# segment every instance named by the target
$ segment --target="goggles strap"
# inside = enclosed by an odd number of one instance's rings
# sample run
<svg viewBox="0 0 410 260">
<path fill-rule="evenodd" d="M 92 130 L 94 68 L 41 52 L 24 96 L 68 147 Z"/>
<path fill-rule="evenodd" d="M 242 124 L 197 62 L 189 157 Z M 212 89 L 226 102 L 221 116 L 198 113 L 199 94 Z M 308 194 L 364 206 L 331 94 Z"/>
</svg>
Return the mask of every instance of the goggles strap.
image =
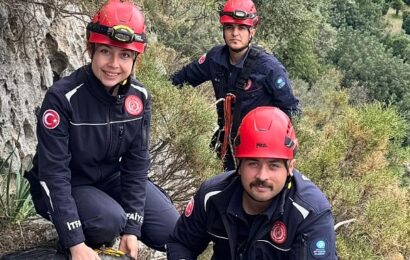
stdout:
<svg viewBox="0 0 410 260">
<path fill-rule="evenodd" d="M 96 23 L 89 23 L 86 28 L 88 31 L 105 35 L 109 36 L 108 29 L 110 28 Z"/>
<path fill-rule="evenodd" d="M 109 27 L 96 23 L 90 23 L 87 25 L 87 29 L 88 31 L 104 35 L 110 37 L 110 38 L 119 41 L 111 36 L 114 34 L 112 32 L 114 31 L 115 34 L 115 30 L 113 27 Z M 145 43 L 147 42 L 145 34 L 134 34 L 136 33 L 132 34 L 132 41 L 130 42 L 140 42 Z"/>
<path fill-rule="evenodd" d="M 221 16 L 226 15 L 232 17 L 236 19 L 241 19 L 243 20 L 248 19 L 252 19 L 256 17 L 257 15 L 254 13 L 248 13 L 244 11 L 240 11 L 228 12 L 221 11 L 219 15 Z"/>
</svg>

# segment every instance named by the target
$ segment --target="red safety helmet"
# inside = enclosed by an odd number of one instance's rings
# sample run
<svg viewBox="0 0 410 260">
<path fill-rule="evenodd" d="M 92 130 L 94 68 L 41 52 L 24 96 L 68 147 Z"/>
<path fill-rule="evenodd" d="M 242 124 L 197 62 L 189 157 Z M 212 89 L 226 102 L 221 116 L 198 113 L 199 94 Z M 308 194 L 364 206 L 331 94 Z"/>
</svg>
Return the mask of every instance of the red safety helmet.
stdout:
<svg viewBox="0 0 410 260">
<path fill-rule="evenodd" d="M 250 26 L 256 26 L 258 22 L 259 18 L 257 15 L 255 4 L 250 0 L 228 0 L 225 4 L 223 10 L 219 12 L 220 18 L 220 22 L 222 25 L 227 24 L 238 24 Z"/>
<path fill-rule="evenodd" d="M 243 119 L 238 131 L 238 134 L 235 140 L 235 152 L 234 154 L 236 158 L 268 158 L 289 159 L 293 159 L 295 155 L 298 143 L 296 137 L 295 132 L 290 119 L 285 113 L 278 108 L 264 106 L 266 107 L 258 107 L 249 112 Z"/>
<path fill-rule="evenodd" d="M 94 16 L 91 22 L 87 25 L 87 30 L 89 33 L 87 43 L 96 43 L 109 45 L 131 50 L 143 54 L 146 42 L 145 29 L 145 19 L 140 9 L 131 2 L 126 0 L 109 0 Z"/>
</svg>

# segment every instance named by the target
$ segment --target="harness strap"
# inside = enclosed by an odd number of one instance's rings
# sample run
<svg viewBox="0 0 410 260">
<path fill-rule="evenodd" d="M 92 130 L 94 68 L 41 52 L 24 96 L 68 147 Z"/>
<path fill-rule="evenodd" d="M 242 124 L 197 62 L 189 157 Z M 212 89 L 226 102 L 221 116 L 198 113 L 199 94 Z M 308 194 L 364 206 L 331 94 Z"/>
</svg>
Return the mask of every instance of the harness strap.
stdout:
<svg viewBox="0 0 410 260">
<path fill-rule="evenodd" d="M 236 102 L 233 113 L 233 118 L 231 124 L 232 131 L 231 132 L 232 136 L 230 137 L 234 138 L 236 137 L 237 131 L 241 122 L 242 102 L 243 97 L 245 93 L 248 83 L 249 78 L 254 64 L 259 56 L 264 50 L 259 47 L 255 46 L 251 46 L 251 48 L 245 61 L 244 60 L 244 65 L 242 70 L 236 81 L 235 90 L 236 97 Z"/>
<path fill-rule="evenodd" d="M 242 98 L 244 94 L 253 65 L 256 61 L 259 55 L 263 50 L 260 48 L 255 46 L 251 46 L 247 57 L 244 62 L 242 70 L 238 77 L 234 87 L 229 86 L 229 92 L 225 98 L 224 107 L 224 137 L 220 157 L 222 159 L 224 159 L 226 155 L 228 150 L 228 145 L 232 144 L 231 139 L 235 138 L 239 125 L 241 121 L 241 112 Z M 232 153 L 234 151 L 231 149 Z"/>
</svg>

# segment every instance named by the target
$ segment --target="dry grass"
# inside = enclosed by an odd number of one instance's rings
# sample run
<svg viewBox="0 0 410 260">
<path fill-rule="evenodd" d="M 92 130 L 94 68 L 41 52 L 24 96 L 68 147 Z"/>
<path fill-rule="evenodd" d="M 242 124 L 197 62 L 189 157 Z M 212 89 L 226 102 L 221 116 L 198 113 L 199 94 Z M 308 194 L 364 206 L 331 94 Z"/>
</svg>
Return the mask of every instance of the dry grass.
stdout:
<svg viewBox="0 0 410 260">
<path fill-rule="evenodd" d="M 394 9 L 390 8 L 389 8 L 388 12 L 385 17 L 386 27 L 387 32 L 393 34 L 400 34 L 402 29 L 401 30 L 402 22 L 402 11 L 400 11 L 398 16 L 396 16 L 396 12 Z"/>
<path fill-rule="evenodd" d="M 385 19 L 386 27 L 386 31 L 389 33 L 394 34 L 398 34 L 402 33 L 402 25 L 403 21 L 402 19 L 403 11 L 399 11 L 399 13 L 397 17 L 395 9 L 389 8 L 388 12 L 384 18 Z M 409 11 L 410 9 L 410 7 L 409 6 L 405 6 L 404 9 L 404 11 Z"/>
</svg>

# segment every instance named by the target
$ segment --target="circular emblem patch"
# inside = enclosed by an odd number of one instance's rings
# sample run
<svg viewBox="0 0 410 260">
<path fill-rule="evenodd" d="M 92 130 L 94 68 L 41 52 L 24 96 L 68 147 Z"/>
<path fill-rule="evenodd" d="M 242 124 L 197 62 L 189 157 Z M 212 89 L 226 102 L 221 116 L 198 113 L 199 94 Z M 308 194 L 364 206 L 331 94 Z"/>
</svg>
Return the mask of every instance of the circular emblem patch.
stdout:
<svg viewBox="0 0 410 260">
<path fill-rule="evenodd" d="M 43 125 L 48 129 L 52 129 L 56 128 L 59 124 L 60 123 L 60 119 L 59 115 L 56 111 L 52 109 L 49 109 L 45 111 L 42 118 Z"/>
<path fill-rule="evenodd" d="M 185 209 L 185 216 L 188 217 L 192 214 L 194 207 L 194 198 L 191 198 L 191 199 L 188 203 Z"/>
<path fill-rule="evenodd" d="M 286 81 L 284 77 L 280 76 L 279 76 L 276 81 L 275 84 L 276 88 L 280 89 L 282 88 L 286 85 Z"/>
<path fill-rule="evenodd" d="M 246 91 L 250 89 L 251 89 L 252 85 L 252 81 L 249 79 L 247 82 L 247 83 L 244 89 Z"/>
<path fill-rule="evenodd" d="M 139 115 L 142 112 L 143 108 L 143 104 L 141 100 L 138 96 L 132 95 L 131 95 L 127 97 L 125 101 L 125 108 L 128 114 L 135 116 Z"/>
<path fill-rule="evenodd" d="M 278 221 L 273 224 L 270 234 L 271 238 L 274 243 L 281 244 L 285 242 L 287 238 L 287 230 L 285 225 L 282 221 Z"/>
<path fill-rule="evenodd" d="M 320 238 L 322 239 L 317 239 L 312 241 L 310 245 L 310 249 L 311 255 L 315 258 L 328 258 L 328 243 L 326 239 Z"/>
<path fill-rule="evenodd" d="M 205 62 L 206 58 L 206 53 L 204 54 L 199 58 L 198 63 L 201 64 Z"/>
</svg>

